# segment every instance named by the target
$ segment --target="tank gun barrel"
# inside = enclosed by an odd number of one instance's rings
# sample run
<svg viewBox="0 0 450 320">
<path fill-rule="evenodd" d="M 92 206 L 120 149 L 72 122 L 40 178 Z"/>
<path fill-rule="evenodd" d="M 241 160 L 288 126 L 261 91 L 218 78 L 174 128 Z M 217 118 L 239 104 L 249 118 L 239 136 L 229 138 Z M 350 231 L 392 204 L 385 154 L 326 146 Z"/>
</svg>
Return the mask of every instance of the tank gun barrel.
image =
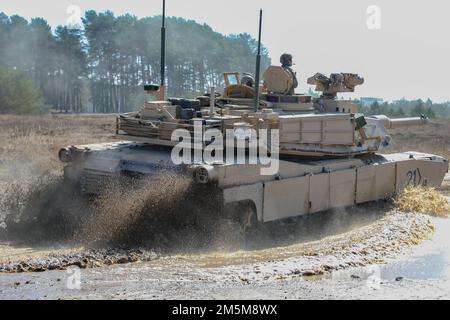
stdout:
<svg viewBox="0 0 450 320">
<path fill-rule="evenodd" d="M 393 119 L 389 118 L 386 116 L 382 115 L 374 116 L 375 119 L 381 120 L 385 128 L 390 129 L 394 129 L 398 128 L 416 126 L 425 125 L 429 123 L 429 118 L 423 115 L 419 117 L 403 118 Z"/>
</svg>

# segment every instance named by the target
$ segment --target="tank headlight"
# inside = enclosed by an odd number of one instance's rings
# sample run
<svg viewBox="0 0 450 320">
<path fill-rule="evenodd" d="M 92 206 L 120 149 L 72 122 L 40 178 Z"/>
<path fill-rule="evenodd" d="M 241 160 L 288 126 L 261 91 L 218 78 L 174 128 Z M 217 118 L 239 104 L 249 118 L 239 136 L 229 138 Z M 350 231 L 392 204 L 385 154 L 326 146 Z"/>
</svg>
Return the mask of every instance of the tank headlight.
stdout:
<svg viewBox="0 0 450 320">
<path fill-rule="evenodd" d="M 198 166 L 193 172 L 194 179 L 197 183 L 202 184 L 206 184 L 211 183 L 215 181 L 217 181 L 218 177 L 217 178 L 218 173 L 217 172 L 213 166 Z"/>
<path fill-rule="evenodd" d="M 204 184 L 208 183 L 209 179 L 209 174 L 207 169 L 203 167 L 198 167 L 194 172 L 194 176 L 195 180 L 199 183 Z"/>
<path fill-rule="evenodd" d="M 60 149 L 60 150 L 58 154 L 60 161 L 64 162 L 65 163 L 72 162 L 74 159 L 74 153 L 72 149 L 68 147 Z"/>
</svg>

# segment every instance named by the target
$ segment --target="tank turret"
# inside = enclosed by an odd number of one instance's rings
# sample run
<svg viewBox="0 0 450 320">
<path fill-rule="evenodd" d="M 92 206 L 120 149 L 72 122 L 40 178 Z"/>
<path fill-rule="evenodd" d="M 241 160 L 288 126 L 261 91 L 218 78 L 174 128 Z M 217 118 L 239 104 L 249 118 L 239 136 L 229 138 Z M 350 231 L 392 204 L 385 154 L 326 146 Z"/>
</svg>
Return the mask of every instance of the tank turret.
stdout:
<svg viewBox="0 0 450 320">
<path fill-rule="evenodd" d="M 292 75 L 282 67 L 270 66 L 264 73 L 264 86 L 261 91 L 260 110 L 254 112 L 252 104 L 256 89 L 241 81 L 241 74 L 237 72 L 224 73 L 226 86 L 222 95 L 215 96 L 204 104 L 201 100 L 171 99 L 164 101 L 147 102 L 140 112 L 118 116 L 117 128 L 118 138 L 136 141 L 147 141 L 158 144 L 167 145 L 176 144 L 170 140 L 175 129 L 186 129 L 192 133 L 196 123 L 201 123 L 204 131 L 213 128 L 219 129 L 225 138 L 229 129 L 241 134 L 242 128 L 247 127 L 246 132 L 254 132 L 251 138 L 259 140 L 258 133 L 260 129 L 267 129 L 269 134 L 276 131 L 279 136 L 279 154 L 315 157 L 330 156 L 344 157 L 372 153 L 391 147 L 394 142 L 388 130 L 400 127 L 423 125 L 429 122 L 426 117 L 414 118 L 392 119 L 382 115 L 368 116 L 358 113 L 359 106 L 351 101 L 335 99 L 339 92 L 354 92 L 355 87 L 364 83 L 364 79 L 357 74 L 347 73 L 335 73 L 327 77 L 319 72 L 307 80 L 308 84 L 315 85 L 317 91 L 322 92 L 321 97 L 313 100 L 308 96 L 283 94 L 292 84 Z"/>
</svg>

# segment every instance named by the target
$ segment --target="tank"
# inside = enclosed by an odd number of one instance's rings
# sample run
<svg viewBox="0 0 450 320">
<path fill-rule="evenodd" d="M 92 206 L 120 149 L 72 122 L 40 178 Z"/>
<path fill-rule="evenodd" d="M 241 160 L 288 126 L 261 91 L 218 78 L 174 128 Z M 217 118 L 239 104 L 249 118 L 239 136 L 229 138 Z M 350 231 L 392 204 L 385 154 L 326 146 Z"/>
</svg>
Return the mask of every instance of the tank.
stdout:
<svg viewBox="0 0 450 320">
<path fill-rule="evenodd" d="M 259 80 L 259 72 L 257 64 L 256 79 L 252 86 L 251 75 L 234 72 L 224 74 L 225 89 L 219 95 L 213 87 L 208 94 L 191 100 L 178 98 L 165 99 L 164 75 L 160 85 L 148 85 L 143 87 L 152 98 L 137 112 L 117 115 L 114 143 L 63 147 L 59 153 L 60 160 L 65 163 L 65 177 L 77 183 L 84 194 L 95 195 L 103 190 L 106 180 L 126 177 L 151 179 L 164 169 L 190 176 L 197 185 L 220 194 L 220 205 L 224 212 L 231 212 L 247 225 L 257 222 L 264 223 L 307 214 L 389 198 L 400 193 L 408 186 L 440 186 L 449 167 L 448 160 L 436 155 L 417 152 L 385 153 L 395 143 L 388 132 L 392 128 L 425 125 L 430 121 L 425 117 L 391 119 L 383 115 L 366 116 L 358 112 L 358 105 L 351 101 L 337 100 L 337 93 L 354 92 L 356 87 L 364 83 L 364 78 L 352 73 L 336 73 L 328 76 L 318 73 L 307 80 L 321 94 L 318 99 L 302 94 L 287 95 L 294 78 L 280 66 L 270 66 L 263 74 L 263 84 Z"/>
</svg>

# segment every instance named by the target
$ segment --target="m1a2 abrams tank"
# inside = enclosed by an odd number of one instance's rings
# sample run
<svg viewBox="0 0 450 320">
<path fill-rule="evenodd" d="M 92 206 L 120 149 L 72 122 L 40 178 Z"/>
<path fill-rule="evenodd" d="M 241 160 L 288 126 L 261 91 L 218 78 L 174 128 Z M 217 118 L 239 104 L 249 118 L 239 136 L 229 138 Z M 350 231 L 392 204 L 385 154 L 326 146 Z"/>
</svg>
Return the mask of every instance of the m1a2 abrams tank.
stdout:
<svg viewBox="0 0 450 320">
<path fill-rule="evenodd" d="M 190 174 L 196 183 L 220 192 L 221 206 L 227 212 L 233 211 L 246 224 L 251 221 L 268 222 L 301 215 L 388 198 L 401 192 L 406 186 L 440 186 L 449 167 L 447 159 L 434 155 L 415 152 L 384 154 L 377 153 L 388 148 L 394 143 L 387 130 L 405 126 L 425 125 L 429 121 L 425 117 L 392 119 L 382 115 L 369 117 L 358 113 L 358 106 L 350 101 L 336 100 L 337 92 L 354 92 L 356 86 L 363 84 L 364 80 L 356 74 L 340 73 L 327 77 L 319 73 L 308 79 L 308 83 L 316 86 L 316 90 L 322 93 L 319 99 L 303 95 L 285 95 L 293 82 L 292 75 L 277 66 L 271 66 L 264 72 L 264 86 L 259 86 L 259 66 L 257 62 L 256 79 L 253 87 L 246 74 L 244 82 L 239 73 L 225 73 L 226 87 L 222 95 L 216 95 L 213 88 L 210 95 L 193 100 L 177 99 L 164 99 L 164 74 L 160 86 L 145 86 L 146 91 L 160 97 L 157 101 L 146 102 L 141 111 L 117 116 L 116 142 L 105 144 L 64 147 L 59 153 L 60 160 L 67 164 L 65 168 L 66 177 L 77 182 L 85 194 L 97 194 L 103 189 L 105 178 L 112 179 L 127 176 L 153 178 L 163 169 Z"/>
</svg>

